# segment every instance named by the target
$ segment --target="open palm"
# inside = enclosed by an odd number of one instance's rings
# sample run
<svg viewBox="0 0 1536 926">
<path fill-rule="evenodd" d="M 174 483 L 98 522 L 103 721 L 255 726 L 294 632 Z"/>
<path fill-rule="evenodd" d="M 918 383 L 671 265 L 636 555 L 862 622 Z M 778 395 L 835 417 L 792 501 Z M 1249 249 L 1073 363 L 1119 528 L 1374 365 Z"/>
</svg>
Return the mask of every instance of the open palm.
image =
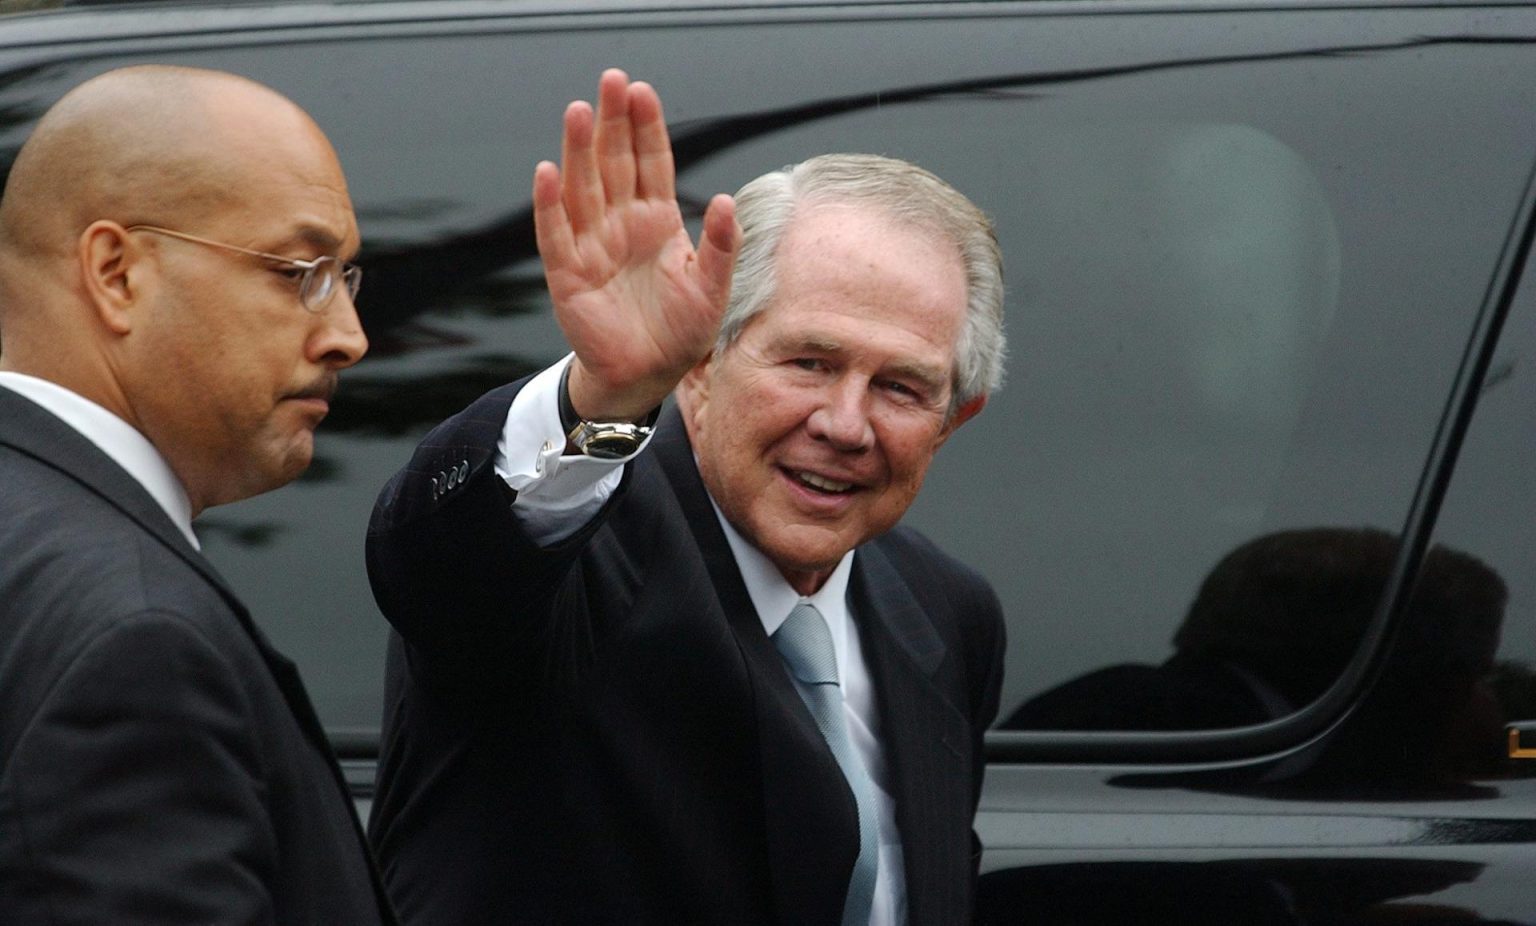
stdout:
<svg viewBox="0 0 1536 926">
<path fill-rule="evenodd" d="M 712 347 L 727 297 L 739 237 L 730 196 L 717 196 L 710 204 L 697 250 L 690 239 L 676 201 L 673 161 L 659 100 L 648 84 L 630 83 L 622 71 L 609 70 L 601 78 L 596 119 L 587 103 L 574 103 L 566 110 L 562 169 L 546 161 L 535 170 L 534 199 L 538 241 L 556 317 L 577 357 L 571 373 L 571 399 L 582 416 L 597 418 L 638 417 L 653 408 Z"/>
</svg>

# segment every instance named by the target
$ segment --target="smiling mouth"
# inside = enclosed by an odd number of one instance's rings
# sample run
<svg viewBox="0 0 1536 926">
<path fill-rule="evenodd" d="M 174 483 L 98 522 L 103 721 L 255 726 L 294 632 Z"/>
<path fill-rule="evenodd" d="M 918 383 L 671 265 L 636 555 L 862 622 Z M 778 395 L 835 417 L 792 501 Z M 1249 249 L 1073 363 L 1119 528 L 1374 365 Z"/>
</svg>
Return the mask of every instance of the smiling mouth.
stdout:
<svg viewBox="0 0 1536 926">
<path fill-rule="evenodd" d="M 853 491 L 854 487 L 852 483 L 829 479 L 809 472 L 791 470 L 787 471 L 794 481 L 821 494 L 836 495 L 846 494 Z"/>
</svg>

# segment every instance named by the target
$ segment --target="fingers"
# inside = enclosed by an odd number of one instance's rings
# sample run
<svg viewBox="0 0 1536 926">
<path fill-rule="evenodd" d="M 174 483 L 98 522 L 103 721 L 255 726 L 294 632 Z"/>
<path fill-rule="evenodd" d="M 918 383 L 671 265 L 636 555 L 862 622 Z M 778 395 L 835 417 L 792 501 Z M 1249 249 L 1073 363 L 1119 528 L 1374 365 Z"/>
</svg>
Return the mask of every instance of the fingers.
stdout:
<svg viewBox="0 0 1536 926">
<path fill-rule="evenodd" d="M 562 153 L 565 204 L 572 226 L 579 232 L 602 220 L 604 204 L 622 205 L 637 197 L 675 199 L 675 183 L 672 153 L 659 98 L 653 87 L 643 82 L 631 83 L 625 71 L 610 67 L 600 77 L 596 113 L 583 101 L 574 102 L 566 109 Z"/>
<path fill-rule="evenodd" d="M 606 198 L 610 203 L 623 204 L 634 197 L 636 183 L 636 166 L 629 101 L 629 83 L 626 73 L 617 69 L 609 69 L 603 73 L 599 83 L 597 124 L 594 144 Z"/>
<path fill-rule="evenodd" d="M 572 226 L 578 231 L 601 222 L 605 203 L 603 186 L 593 145 L 593 115 L 590 105 L 583 101 L 574 101 L 565 110 L 561 168 L 564 206 Z"/>
<path fill-rule="evenodd" d="M 706 211 L 697 251 L 697 260 L 700 286 L 709 295 L 711 303 L 723 307 L 729 293 L 734 266 L 740 247 L 742 234 L 735 218 L 735 206 L 733 198 L 726 194 L 718 194 L 711 199 Z"/>
<path fill-rule="evenodd" d="M 629 114 L 634 138 L 633 147 L 637 165 L 637 194 L 643 198 L 675 200 L 675 174 L 672 150 L 659 97 L 653 87 L 643 82 L 636 82 L 629 87 Z"/>
<path fill-rule="evenodd" d="M 570 266 L 576 259 L 576 249 L 572 227 L 562 197 L 560 170 L 550 161 L 542 161 L 536 166 L 533 189 L 534 216 L 537 246 L 547 274 Z"/>
</svg>

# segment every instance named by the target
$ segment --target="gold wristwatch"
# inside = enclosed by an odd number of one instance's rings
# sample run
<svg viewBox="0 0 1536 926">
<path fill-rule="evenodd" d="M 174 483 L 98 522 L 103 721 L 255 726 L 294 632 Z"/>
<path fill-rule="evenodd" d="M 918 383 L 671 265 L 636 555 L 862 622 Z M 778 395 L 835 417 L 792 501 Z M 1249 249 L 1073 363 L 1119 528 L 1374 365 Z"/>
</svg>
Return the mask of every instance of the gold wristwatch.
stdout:
<svg viewBox="0 0 1536 926">
<path fill-rule="evenodd" d="M 580 420 L 567 435 L 568 446 L 574 447 L 586 456 L 606 460 L 621 459 L 636 452 L 653 431 L 652 426 L 630 422 L 595 422 Z"/>
<path fill-rule="evenodd" d="M 642 422 L 596 422 L 583 419 L 578 416 L 569 398 L 568 381 L 570 365 L 562 373 L 558 392 L 559 410 L 562 425 L 566 430 L 567 446 L 572 447 L 582 454 L 597 459 L 610 460 L 621 459 L 635 453 L 652 433 L 660 408 L 653 409 Z"/>
</svg>

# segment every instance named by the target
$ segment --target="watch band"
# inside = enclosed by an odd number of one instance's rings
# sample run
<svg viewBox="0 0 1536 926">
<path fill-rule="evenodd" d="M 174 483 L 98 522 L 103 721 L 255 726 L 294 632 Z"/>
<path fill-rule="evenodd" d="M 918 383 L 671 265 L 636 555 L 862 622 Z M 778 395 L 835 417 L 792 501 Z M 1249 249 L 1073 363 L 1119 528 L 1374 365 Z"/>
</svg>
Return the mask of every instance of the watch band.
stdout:
<svg viewBox="0 0 1536 926">
<path fill-rule="evenodd" d="M 558 387 L 558 409 L 562 430 L 568 435 L 582 422 L 576 411 L 570 399 L 568 384 L 571 368 L 571 364 L 567 363 L 561 374 Z"/>
</svg>

